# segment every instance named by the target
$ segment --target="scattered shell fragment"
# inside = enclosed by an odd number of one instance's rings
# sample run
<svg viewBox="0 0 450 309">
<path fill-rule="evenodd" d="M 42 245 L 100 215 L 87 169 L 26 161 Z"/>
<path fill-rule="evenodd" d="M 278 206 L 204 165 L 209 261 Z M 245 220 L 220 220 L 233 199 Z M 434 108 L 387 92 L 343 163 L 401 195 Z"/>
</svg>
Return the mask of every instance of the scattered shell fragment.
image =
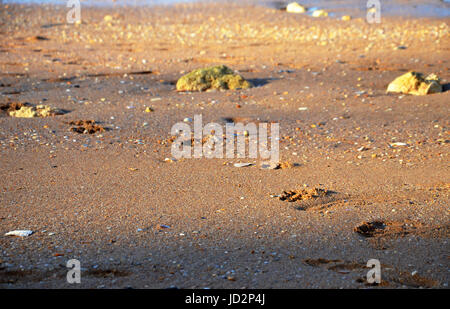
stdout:
<svg viewBox="0 0 450 309">
<path fill-rule="evenodd" d="M 414 72 L 409 72 L 405 74 L 398 77 L 390 83 L 387 89 L 387 92 L 402 93 L 406 94 L 419 95 L 425 95 L 429 94 L 442 92 L 442 85 L 440 84 L 440 80 L 435 74 L 431 74 L 425 78 L 424 78 L 422 73 Z"/>
<path fill-rule="evenodd" d="M 159 230 L 165 229 L 169 229 L 170 227 L 170 226 L 162 224 L 157 224 L 156 228 Z"/>
<path fill-rule="evenodd" d="M 370 149 L 364 146 L 362 146 L 356 150 L 359 152 L 362 152 L 367 150 Z"/>
<path fill-rule="evenodd" d="M 30 236 L 34 232 L 30 230 L 13 230 L 15 231 L 11 231 L 5 234 L 5 236 L 14 236 L 23 237 Z"/>
<path fill-rule="evenodd" d="M 298 163 L 294 163 L 288 161 L 277 163 L 266 162 L 261 164 L 261 168 L 264 169 L 286 169 L 293 168 L 299 166 L 299 164 Z"/>
<path fill-rule="evenodd" d="M 406 143 L 400 142 L 394 142 L 396 143 L 391 143 L 390 146 L 393 147 L 408 146 Z"/>
<path fill-rule="evenodd" d="M 252 166 L 254 164 L 252 163 L 235 163 L 234 166 L 239 168 L 244 167 Z"/>
<path fill-rule="evenodd" d="M 204 91 L 212 89 L 228 90 L 229 89 L 246 89 L 252 87 L 251 83 L 247 81 L 241 76 L 237 74 L 232 70 L 224 65 L 220 65 L 202 69 L 197 69 L 181 77 L 177 82 L 176 87 L 177 91 Z"/>
<path fill-rule="evenodd" d="M 291 13 L 304 13 L 306 12 L 306 8 L 303 6 L 295 2 L 291 2 L 293 3 L 289 3 L 286 8 L 286 12 Z"/>
</svg>

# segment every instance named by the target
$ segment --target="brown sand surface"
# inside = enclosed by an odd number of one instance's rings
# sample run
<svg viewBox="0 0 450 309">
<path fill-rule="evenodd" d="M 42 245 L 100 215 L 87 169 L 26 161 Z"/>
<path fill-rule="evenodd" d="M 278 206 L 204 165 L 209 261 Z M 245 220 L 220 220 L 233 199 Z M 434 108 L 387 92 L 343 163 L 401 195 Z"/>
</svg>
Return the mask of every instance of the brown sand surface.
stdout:
<svg viewBox="0 0 450 309">
<path fill-rule="evenodd" d="M 0 111 L 0 288 L 65 288 L 365 288 L 366 261 L 378 258 L 382 265 L 382 287 L 447 288 L 449 263 L 449 91 L 422 97 L 384 93 L 390 81 L 409 70 L 438 74 L 448 90 L 450 37 L 448 19 L 385 17 L 380 24 L 369 24 L 361 17 L 348 21 L 287 14 L 277 9 L 233 4 L 191 4 L 168 7 L 140 8 L 83 8 L 81 25 L 66 24 L 66 8 L 6 5 L 0 8 L 0 104 L 22 103 L 43 104 L 66 111 L 63 115 L 44 118 L 13 118 Z M 184 159 L 169 163 L 171 125 L 200 113 L 204 123 L 230 118 L 279 122 L 281 160 L 287 168 L 265 170 L 256 165 L 240 168 L 234 166 L 235 162 L 258 162 L 253 159 Z M 223 64 L 231 67 L 258 86 L 247 90 L 189 93 L 176 93 L 174 84 L 181 75 L 199 67 Z M 328 194 L 310 195 L 292 202 L 272 197 L 288 191 L 322 187 Z M 78 258 L 82 268 L 82 284 L 72 286 L 66 282 L 66 261 Z M 30 228 L 35 234 L 23 238 L 3 236 L 7 231 Z M 397 141 L 407 146 L 390 146 Z"/>
</svg>

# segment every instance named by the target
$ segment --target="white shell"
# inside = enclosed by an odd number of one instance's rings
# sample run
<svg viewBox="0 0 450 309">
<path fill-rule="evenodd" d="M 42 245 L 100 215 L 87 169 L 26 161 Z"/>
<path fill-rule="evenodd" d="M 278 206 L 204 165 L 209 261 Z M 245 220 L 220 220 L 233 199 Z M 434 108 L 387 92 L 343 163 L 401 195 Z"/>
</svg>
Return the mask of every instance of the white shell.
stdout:
<svg viewBox="0 0 450 309">
<path fill-rule="evenodd" d="M 253 163 L 235 163 L 234 166 L 237 167 L 245 167 L 253 165 Z"/>
<path fill-rule="evenodd" d="M 30 230 L 13 230 L 15 231 L 11 231 L 5 234 L 5 236 L 16 236 L 23 237 L 30 236 L 34 232 Z"/>
<path fill-rule="evenodd" d="M 407 144 L 402 142 L 397 142 L 389 144 L 394 147 L 395 146 L 407 146 Z"/>
</svg>

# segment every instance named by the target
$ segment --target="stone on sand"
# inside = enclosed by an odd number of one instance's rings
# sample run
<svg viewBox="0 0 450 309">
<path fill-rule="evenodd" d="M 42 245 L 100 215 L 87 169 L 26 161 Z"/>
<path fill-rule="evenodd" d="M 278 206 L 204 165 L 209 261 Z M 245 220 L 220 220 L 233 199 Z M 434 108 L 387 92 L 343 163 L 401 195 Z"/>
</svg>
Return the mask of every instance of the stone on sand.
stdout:
<svg viewBox="0 0 450 309">
<path fill-rule="evenodd" d="M 439 79 L 435 74 L 431 74 L 425 78 L 422 73 L 414 72 L 409 72 L 397 78 L 388 85 L 387 92 L 391 92 L 408 94 L 417 95 L 425 95 L 429 94 L 442 92 L 442 86 Z"/>
<path fill-rule="evenodd" d="M 225 90 L 232 89 L 247 89 L 253 86 L 251 83 L 247 81 L 241 76 L 237 74 L 232 70 L 224 65 L 220 65 L 202 69 L 197 69 L 181 77 L 177 82 L 176 87 L 177 91 L 203 91 L 211 89 Z"/>
<path fill-rule="evenodd" d="M 324 11 L 326 10 L 318 9 L 320 10 L 315 10 L 312 14 L 313 17 L 326 17 L 328 16 L 328 12 Z"/>
<path fill-rule="evenodd" d="M 304 13 L 306 12 L 306 8 L 303 6 L 295 2 L 291 2 L 293 3 L 289 3 L 286 8 L 286 11 L 290 13 Z"/>
</svg>

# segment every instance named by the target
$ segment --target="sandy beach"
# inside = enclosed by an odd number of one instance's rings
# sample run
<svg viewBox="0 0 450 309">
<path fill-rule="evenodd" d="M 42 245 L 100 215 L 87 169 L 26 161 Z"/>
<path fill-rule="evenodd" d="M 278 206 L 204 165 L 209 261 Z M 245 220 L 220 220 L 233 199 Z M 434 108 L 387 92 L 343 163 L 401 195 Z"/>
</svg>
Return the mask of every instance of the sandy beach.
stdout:
<svg viewBox="0 0 450 309">
<path fill-rule="evenodd" d="M 191 3 L 146 7 L 82 6 L 80 23 L 68 24 L 66 6 L 0 4 L 0 288 L 399 288 L 448 288 L 449 276 L 450 176 L 449 161 L 450 42 L 448 17 L 382 16 L 381 23 L 368 24 L 362 11 L 350 13 L 350 21 L 339 18 L 346 11 L 339 7 L 332 16 L 317 18 L 304 14 L 290 14 L 279 8 L 254 3 Z M 171 159 L 172 125 L 201 114 L 204 123 L 233 121 L 278 123 L 280 127 L 280 160 L 283 168 L 265 170 L 257 158 L 197 158 Z M 215 65 L 227 65 L 255 86 L 249 89 L 195 92 L 176 92 L 177 79 L 192 70 Z M 410 70 L 440 76 L 443 92 L 420 96 L 385 92 L 390 81 Z M 14 104 L 47 105 L 62 112 L 51 117 L 17 118 L 8 114 Z M 68 284 L 66 262 L 72 258 L 81 261 L 81 284 Z M 367 263 L 371 258 L 381 261 L 381 284 L 367 284 Z M 323 195 L 300 195 L 300 199 L 281 198 L 290 191 L 322 189 Z M 25 237 L 3 236 L 12 230 L 30 230 L 34 233 Z M 85 130 L 86 120 L 96 121 L 92 131 Z M 253 163 L 242 168 L 234 163 Z"/>
</svg>

